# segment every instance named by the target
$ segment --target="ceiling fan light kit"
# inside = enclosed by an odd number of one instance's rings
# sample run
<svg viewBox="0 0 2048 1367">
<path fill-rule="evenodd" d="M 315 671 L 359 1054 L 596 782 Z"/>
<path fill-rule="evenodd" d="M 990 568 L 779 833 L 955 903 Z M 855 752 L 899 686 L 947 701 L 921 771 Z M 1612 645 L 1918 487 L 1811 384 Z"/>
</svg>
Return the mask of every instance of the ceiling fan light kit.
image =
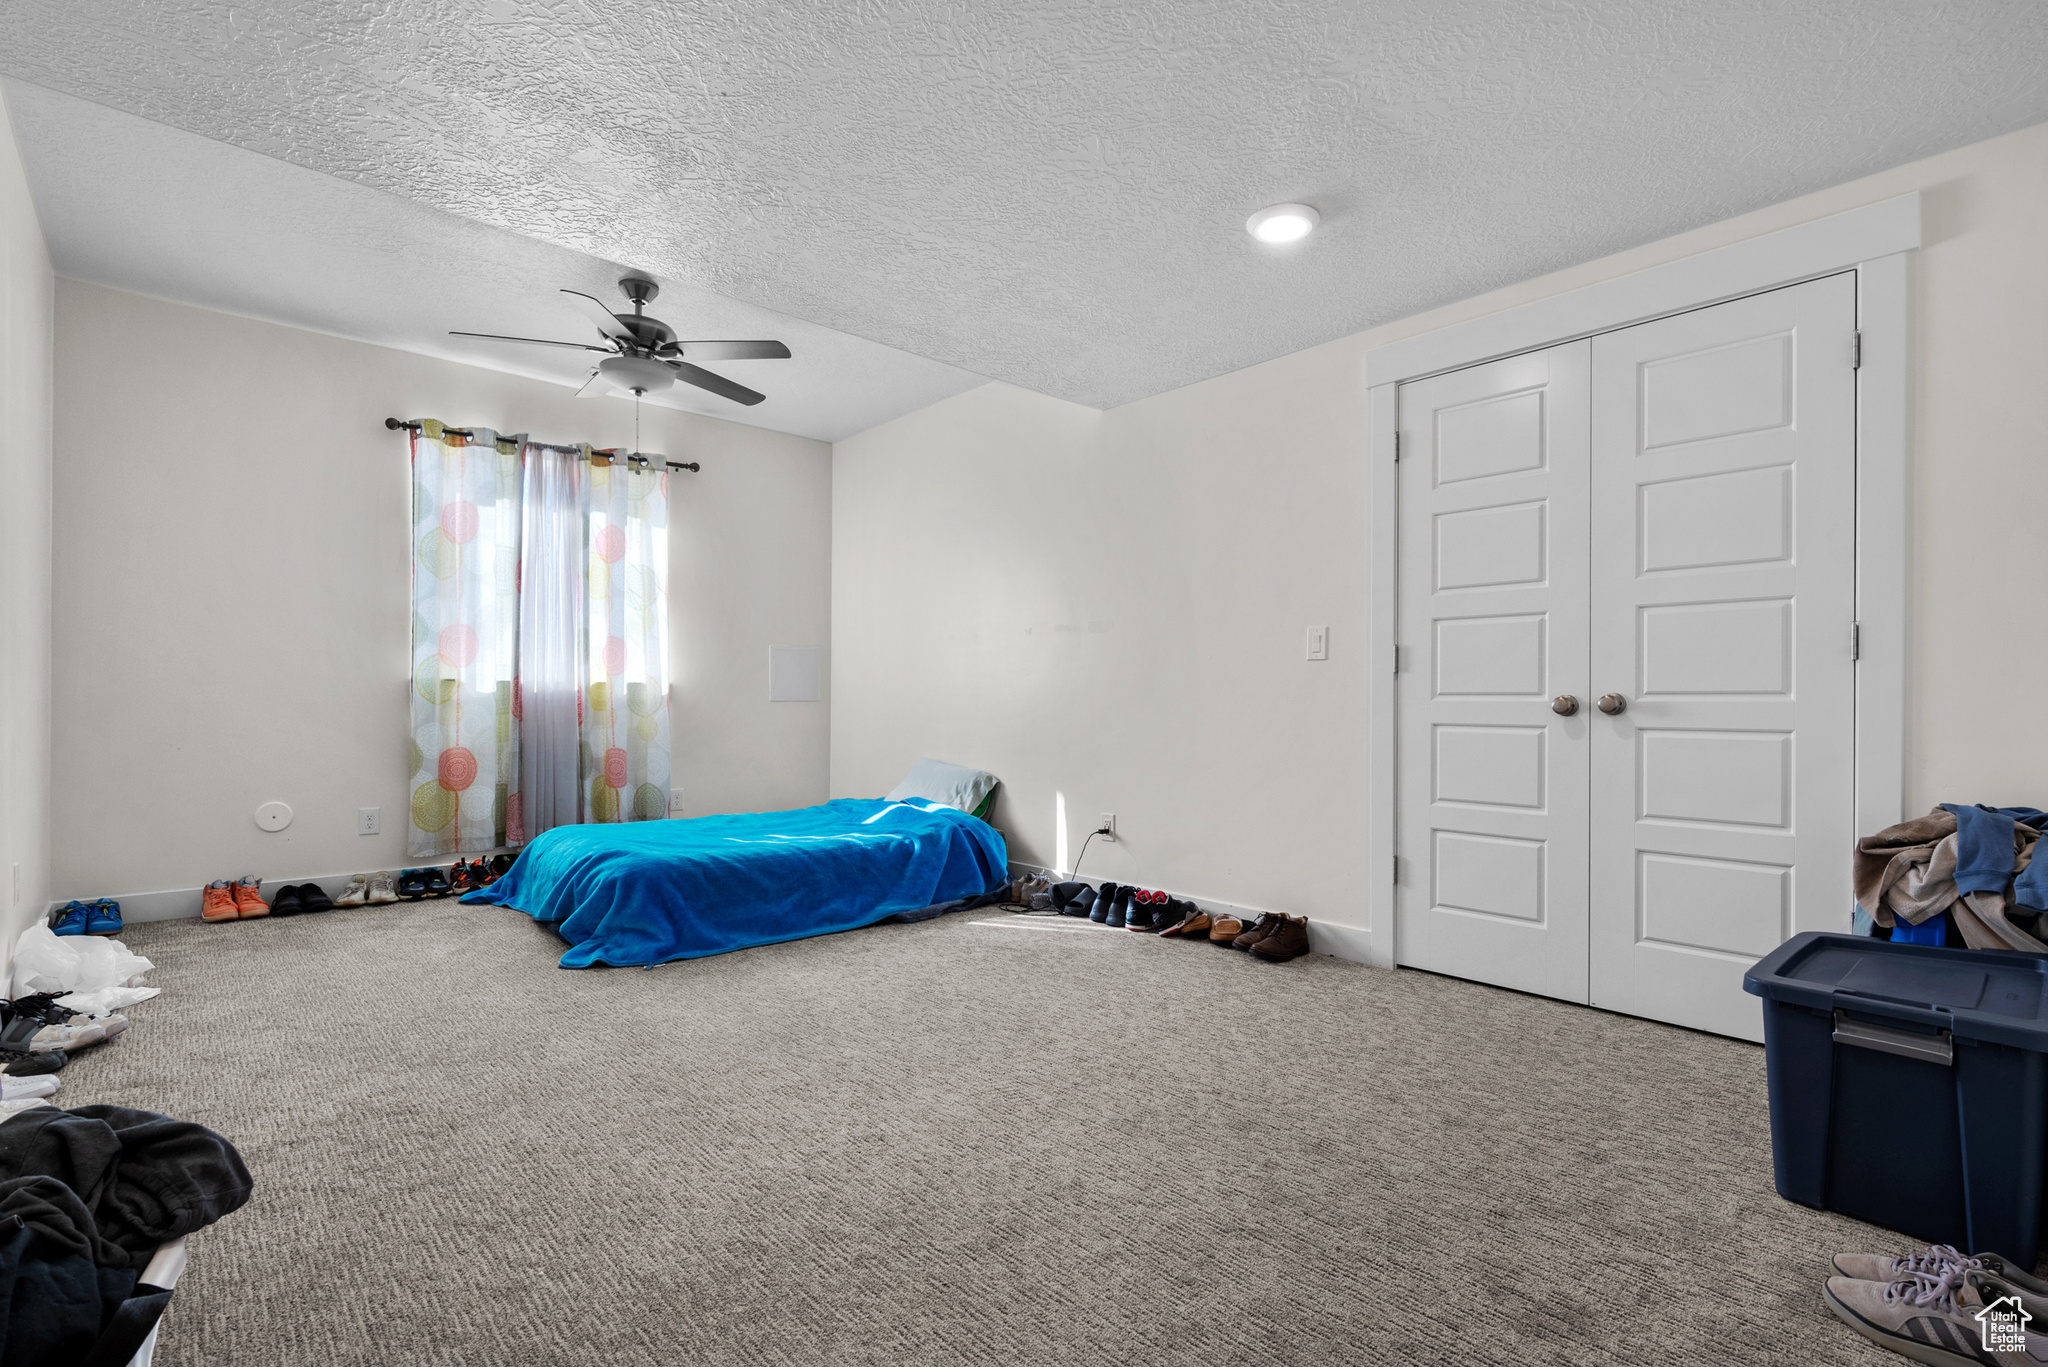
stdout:
<svg viewBox="0 0 2048 1367">
<path fill-rule="evenodd" d="M 451 335 L 608 353 L 578 392 L 579 398 L 629 394 L 636 397 L 666 389 L 678 380 L 743 405 L 759 404 L 767 396 L 697 365 L 698 361 L 788 359 L 792 354 L 783 342 L 771 340 L 679 340 L 671 326 L 645 313 L 645 306 L 659 294 L 659 285 L 643 276 L 624 276 L 617 285 L 633 306 L 632 314 L 616 314 L 597 298 L 571 289 L 560 291 L 595 326 L 607 345 L 456 331 Z"/>
<path fill-rule="evenodd" d="M 596 387 L 596 381 L 602 379 L 618 392 L 647 393 L 658 392 L 671 386 L 677 378 L 676 372 L 656 359 L 620 354 L 599 362 L 593 382 L 585 388 Z"/>
</svg>

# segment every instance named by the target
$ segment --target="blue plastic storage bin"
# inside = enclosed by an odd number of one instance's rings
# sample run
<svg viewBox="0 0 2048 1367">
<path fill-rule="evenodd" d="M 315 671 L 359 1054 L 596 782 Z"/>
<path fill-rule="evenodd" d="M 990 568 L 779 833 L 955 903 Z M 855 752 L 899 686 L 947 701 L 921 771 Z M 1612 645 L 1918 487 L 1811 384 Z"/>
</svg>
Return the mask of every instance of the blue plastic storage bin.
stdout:
<svg viewBox="0 0 2048 1367">
<path fill-rule="evenodd" d="M 1781 1196 L 1973 1252 L 1994 1251 L 2030 1269 L 2037 1257 L 2048 1124 L 2048 958 L 2020 953 L 1926 946 L 1845 935 L 1803 933 L 1758 962 L 1745 976 L 1744 989 L 1762 998 L 1775 1181 Z"/>
</svg>

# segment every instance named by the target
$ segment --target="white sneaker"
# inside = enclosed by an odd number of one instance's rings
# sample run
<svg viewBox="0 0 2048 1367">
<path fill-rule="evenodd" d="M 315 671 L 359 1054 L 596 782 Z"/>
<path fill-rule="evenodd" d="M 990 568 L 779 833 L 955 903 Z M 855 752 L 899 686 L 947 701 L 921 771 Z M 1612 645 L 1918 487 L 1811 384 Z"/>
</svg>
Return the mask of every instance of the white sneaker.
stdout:
<svg viewBox="0 0 2048 1367">
<path fill-rule="evenodd" d="M 55 1094 L 61 1081 L 53 1073 L 27 1076 L 0 1075 L 0 1103 L 45 1098 Z"/>
<path fill-rule="evenodd" d="M 367 876 L 355 873 L 351 878 L 346 888 L 334 901 L 337 907 L 351 907 L 364 905 L 369 899 L 369 888 Z"/>
<path fill-rule="evenodd" d="M 40 1097 L 11 1100 L 0 1100 L 0 1122 L 24 1111 L 50 1104 Z"/>
<path fill-rule="evenodd" d="M 120 1034 L 128 1028 L 128 1018 L 118 1013 L 107 1013 L 103 1015 L 76 1015 L 64 1023 L 44 1026 L 29 1040 L 30 1048 L 38 1052 L 59 1051 L 72 1052 L 104 1041 Z"/>
<path fill-rule="evenodd" d="M 368 902 L 377 904 L 394 903 L 400 900 L 396 887 L 397 875 L 391 871 L 380 871 L 370 876 L 368 883 Z"/>
</svg>

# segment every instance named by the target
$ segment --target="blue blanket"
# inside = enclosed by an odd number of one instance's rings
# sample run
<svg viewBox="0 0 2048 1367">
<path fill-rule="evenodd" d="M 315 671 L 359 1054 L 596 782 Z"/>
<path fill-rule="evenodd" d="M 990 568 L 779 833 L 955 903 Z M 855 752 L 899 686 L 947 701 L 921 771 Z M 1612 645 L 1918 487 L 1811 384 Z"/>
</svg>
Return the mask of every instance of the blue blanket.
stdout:
<svg viewBox="0 0 2048 1367">
<path fill-rule="evenodd" d="M 928 802 L 844 799 L 793 811 L 557 827 L 529 842 L 505 877 L 461 900 L 512 907 L 554 927 L 570 947 L 560 959 L 562 967 L 649 965 L 867 926 L 889 916 L 993 892 L 1007 880 L 1006 844 L 992 826 L 950 807 Z"/>
</svg>

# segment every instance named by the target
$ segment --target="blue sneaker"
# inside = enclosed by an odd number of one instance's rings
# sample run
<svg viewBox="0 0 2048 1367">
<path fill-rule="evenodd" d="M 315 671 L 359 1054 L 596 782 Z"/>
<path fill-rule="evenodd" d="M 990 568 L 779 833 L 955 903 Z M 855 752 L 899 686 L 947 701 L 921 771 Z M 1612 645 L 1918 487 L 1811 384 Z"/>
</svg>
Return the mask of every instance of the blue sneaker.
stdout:
<svg viewBox="0 0 2048 1367">
<path fill-rule="evenodd" d="M 85 934 L 100 936 L 118 935 L 124 930 L 119 904 L 108 899 L 99 899 L 89 907 Z"/>
<path fill-rule="evenodd" d="M 91 913 L 89 908 L 81 902 L 74 900 L 62 908 L 52 926 L 52 933 L 59 936 L 81 936 L 87 933 L 87 928 Z"/>
</svg>

